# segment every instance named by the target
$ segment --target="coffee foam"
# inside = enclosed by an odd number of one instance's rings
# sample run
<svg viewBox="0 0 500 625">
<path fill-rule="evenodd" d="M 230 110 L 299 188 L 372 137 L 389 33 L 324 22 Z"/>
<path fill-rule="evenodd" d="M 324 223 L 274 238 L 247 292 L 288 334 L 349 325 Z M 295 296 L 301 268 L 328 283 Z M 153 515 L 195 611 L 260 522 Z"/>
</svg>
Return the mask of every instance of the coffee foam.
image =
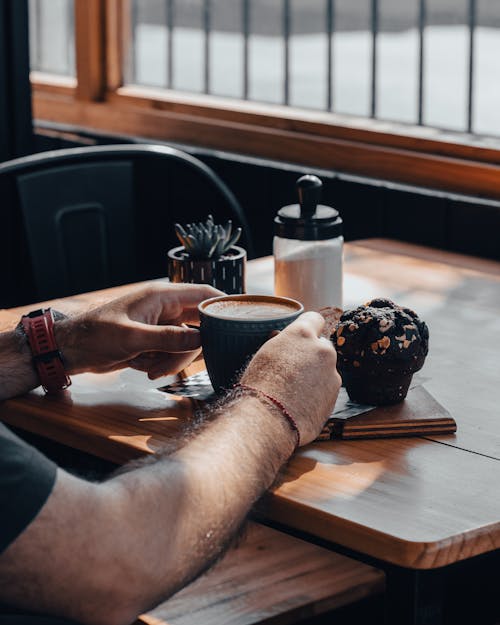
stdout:
<svg viewBox="0 0 500 625">
<path fill-rule="evenodd" d="M 205 311 L 214 316 L 229 319 L 245 320 L 246 321 L 272 319 L 286 317 L 297 312 L 297 310 L 294 306 L 279 302 L 265 301 L 239 300 L 225 300 L 214 302 L 205 307 Z"/>
</svg>

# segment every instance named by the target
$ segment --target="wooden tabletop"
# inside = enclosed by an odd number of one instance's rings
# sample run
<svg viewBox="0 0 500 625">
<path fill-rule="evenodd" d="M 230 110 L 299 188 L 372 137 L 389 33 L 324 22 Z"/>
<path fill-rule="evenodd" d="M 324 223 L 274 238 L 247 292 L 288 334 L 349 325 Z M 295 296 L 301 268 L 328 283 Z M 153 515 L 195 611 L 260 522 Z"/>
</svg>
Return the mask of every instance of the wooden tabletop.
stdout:
<svg viewBox="0 0 500 625">
<path fill-rule="evenodd" d="M 500 410 L 498 406 L 499 357 L 496 337 L 500 336 L 500 264 L 392 241 L 370 240 L 346 245 L 345 292 L 346 308 L 374 297 L 391 297 L 398 303 L 413 307 L 429 324 L 431 339 L 429 356 L 421 374 L 427 389 L 449 410 L 458 423 L 457 435 L 423 438 L 315 443 L 300 450 L 288 464 L 281 484 L 266 497 L 260 510 L 273 520 L 391 563 L 417 569 L 431 569 L 500 548 L 500 499 L 497 495 L 500 481 Z M 46 398 L 39 390 L 0 405 L 0 419 L 118 463 L 158 449 L 192 417 L 193 402 L 158 391 L 159 382 L 149 382 L 139 372 L 125 371 L 112 374 L 75 376 L 70 391 L 61 399 Z M 263 259 L 249 264 L 249 290 L 262 293 L 272 290 L 272 259 Z M 131 287 L 122 287 L 54 302 L 58 309 L 68 312 L 82 306 L 91 306 Z M 13 327 L 22 311 L 34 309 L 34 305 L 0 312 L 0 328 Z"/>
</svg>

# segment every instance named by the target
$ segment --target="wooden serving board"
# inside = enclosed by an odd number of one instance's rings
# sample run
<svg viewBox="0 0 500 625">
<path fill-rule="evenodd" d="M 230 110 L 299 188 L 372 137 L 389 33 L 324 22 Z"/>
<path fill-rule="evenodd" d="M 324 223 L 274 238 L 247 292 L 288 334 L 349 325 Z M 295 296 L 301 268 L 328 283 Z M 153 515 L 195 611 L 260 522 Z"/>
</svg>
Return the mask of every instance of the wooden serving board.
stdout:
<svg viewBox="0 0 500 625">
<path fill-rule="evenodd" d="M 383 438 L 418 436 L 454 433 L 458 427 L 449 412 L 419 383 L 411 387 L 405 400 L 392 406 L 366 407 L 351 403 L 350 407 L 359 413 L 349 417 L 345 409 L 336 410 L 329 419 L 317 440 Z M 189 369 L 178 382 L 162 388 L 164 391 L 191 398 L 202 409 L 206 401 L 210 402 L 213 397 L 213 390 L 206 374 L 203 361 L 200 361 L 197 367 Z M 337 407 L 342 403 L 339 396 Z"/>
<path fill-rule="evenodd" d="M 346 418 L 330 417 L 318 440 L 379 438 L 417 436 L 432 434 L 454 433 L 457 427 L 455 421 L 447 410 L 422 386 L 416 386 L 410 390 L 405 401 L 391 406 L 380 406 L 362 414 Z"/>
</svg>

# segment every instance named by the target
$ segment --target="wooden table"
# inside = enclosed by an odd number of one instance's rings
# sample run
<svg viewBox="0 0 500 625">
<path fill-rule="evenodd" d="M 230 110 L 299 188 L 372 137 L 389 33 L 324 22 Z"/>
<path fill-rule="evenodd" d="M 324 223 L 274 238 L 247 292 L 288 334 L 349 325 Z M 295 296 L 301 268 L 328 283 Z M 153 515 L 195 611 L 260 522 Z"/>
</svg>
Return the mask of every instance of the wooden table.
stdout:
<svg viewBox="0 0 500 625">
<path fill-rule="evenodd" d="M 388 623 L 440 623 L 443 611 L 441 588 L 449 575 L 473 565 L 483 553 L 500 560 L 500 457 L 499 360 L 497 339 L 500 335 L 500 264 L 391 241 L 369 240 L 346 245 L 345 300 L 348 307 L 376 296 L 391 297 L 399 303 L 412 307 L 429 323 L 431 339 L 429 356 L 422 372 L 427 389 L 451 412 L 458 424 L 458 434 L 423 438 L 315 443 L 298 451 L 285 470 L 283 480 L 262 502 L 258 512 L 263 520 L 387 569 Z M 75 376 L 70 390 L 63 399 L 46 398 L 39 390 L 0 405 L 0 418 L 6 422 L 118 463 L 145 453 L 152 453 L 177 432 L 192 414 L 193 402 L 157 391 L 158 382 L 148 382 L 141 373 L 126 371 L 113 374 Z M 272 290 L 272 263 L 269 258 L 249 263 L 249 288 L 257 293 Z M 130 287 L 124 287 L 54 302 L 59 310 L 70 311 L 82 305 L 90 306 Z M 34 305 L 0 312 L 0 327 L 12 327 L 23 311 L 33 309 Z"/>
</svg>

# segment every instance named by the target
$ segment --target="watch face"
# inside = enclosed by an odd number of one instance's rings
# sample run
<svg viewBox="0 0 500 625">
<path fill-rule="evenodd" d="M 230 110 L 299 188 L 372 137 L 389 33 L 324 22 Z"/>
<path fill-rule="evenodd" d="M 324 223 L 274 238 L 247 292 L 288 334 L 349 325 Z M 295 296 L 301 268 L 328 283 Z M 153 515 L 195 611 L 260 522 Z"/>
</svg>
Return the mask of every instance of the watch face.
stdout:
<svg viewBox="0 0 500 625">
<path fill-rule="evenodd" d="M 67 315 L 61 312 L 54 309 L 51 309 L 52 314 L 54 321 L 59 321 L 65 319 L 69 318 L 68 317 Z"/>
</svg>

